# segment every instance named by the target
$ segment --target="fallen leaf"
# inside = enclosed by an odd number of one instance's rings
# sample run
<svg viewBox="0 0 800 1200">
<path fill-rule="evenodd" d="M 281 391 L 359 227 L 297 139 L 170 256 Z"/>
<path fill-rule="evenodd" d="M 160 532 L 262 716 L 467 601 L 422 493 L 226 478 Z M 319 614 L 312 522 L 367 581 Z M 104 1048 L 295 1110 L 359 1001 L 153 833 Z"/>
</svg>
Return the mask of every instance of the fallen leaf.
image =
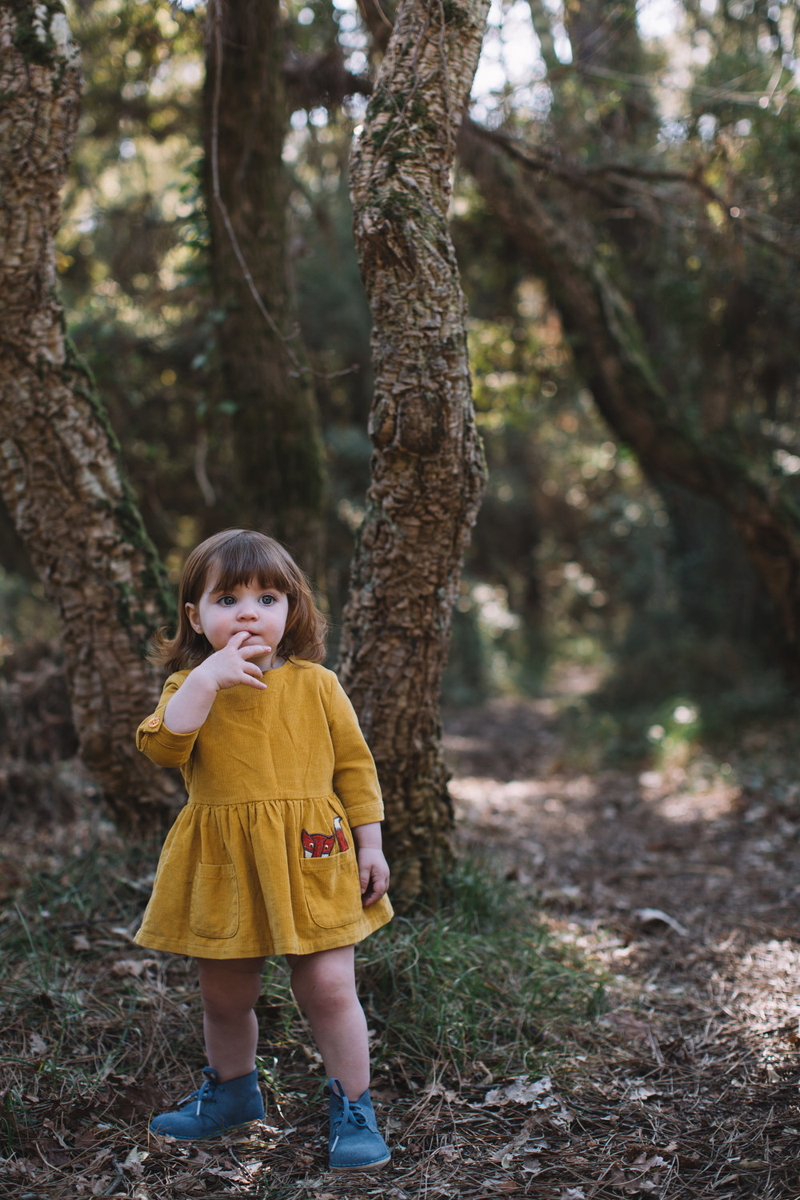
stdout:
<svg viewBox="0 0 800 1200">
<path fill-rule="evenodd" d="M 674 918 L 668 914 L 661 910 L 652 908 L 643 908 L 635 911 L 635 915 L 643 925 L 661 923 L 665 924 L 681 937 L 689 936 L 689 931 Z"/>
<path fill-rule="evenodd" d="M 47 1044 L 43 1038 L 37 1033 L 33 1033 L 29 1036 L 28 1043 L 29 1052 L 35 1057 L 39 1057 L 45 1054 L 47 1050 Z"/>
<path fill-rule="evenodd" d="M 97 1130 L 92 1127 L 80 1131 L 74 1138 L 74 1144 L 76 1148 L 86 1149 L 92 1146 L 100 1135 Z"/>
<path fill-rule="evenodd" d="M 627 1093 L 627 1099 L 632 1100 L 644 1100 L 654 1096 L 658 1095 L 658 1091 L 650 1087 L 641 1081 L 635 1081 Z"/>
<path fill-rule="evenodd" d="M 487 1092 L 483 1104 L 499 1106 L 508 1103 L 519 1103 L 526 1104 L 531 1103 L 536 1107 L 549 1107 L 558 1103 L 556 1099 L 546 1095 L 552 1091 L 551 1079 L 548 1075 L 538 1081 L 531 1083 L 527 1076 L 519 1076 L 511 1083 L 503 1087 L 493 1089 Z"/>
<path fill-rule="evenodd" d="M 148 967 L 157 966 L 157 960 L 150 958 L 145 959 L 121 959 L 116 961 L 112 966 L 111 970 L 114 975 L 121 977 L 128 975 L 139 978 Z"/>
<path fill-rule="evenodd" d="M 438 1148 L 434 1151 L 435 1154 L 449 1162 L 461 1158 L 458 1149 L 452 1145 L 445 1145 Z"/>
<path fill-rule="evenodd" d="M 122 1165 L 124 1170 L 129 1168 L 135 1177 L 141 1178 L 143 1174 L 143 1169 L 142 1164 L 149 1156 L 149 1152 L 141 1150 L 137 1147 L 133 1147 L 129 1152 Z"/>
<path fill-rule="evenodd" d="M 621 1009 L 608 1013 L 602 1018 L 601 1023 L 612 1028 L 626 1038 L 638 1038 L 647 1039 L 650 1026 L 627 1009 Z"/>
</svg>

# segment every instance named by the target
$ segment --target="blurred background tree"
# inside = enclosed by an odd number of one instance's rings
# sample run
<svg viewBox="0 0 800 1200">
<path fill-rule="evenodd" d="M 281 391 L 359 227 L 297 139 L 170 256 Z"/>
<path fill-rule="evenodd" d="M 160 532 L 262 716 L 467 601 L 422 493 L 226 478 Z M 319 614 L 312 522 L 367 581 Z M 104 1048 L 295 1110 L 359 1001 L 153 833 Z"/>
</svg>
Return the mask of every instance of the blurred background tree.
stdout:
<svg viewBox="0 0 800 1200">
<path fill-rule="evenodd" d="M 532 15 L 545 53 L 527 108 L 511 88 L 493 106 L 477 105 L 462 141 L 462 160 L 479 187 L 480 200 L 543 283 L 567 334 L 573 364 L 620 445 L 634 452 L 660 507 L 668 570 L 645 605 L 641 594 L 615 650 L 620 666 L 600 698 L 661 703 L 685 689 L 728 707 L 764 695 L 762 668 L 771 660 L 796 677 L 800 532 L 796 499 L 795 371 L 787 359 L 797 313 L 791 281 L 798 244 L 786 169 L 797 128 L 796 81 L 797 14 L 794 6 L 705 2 L 670 9 L 578 0 L 561 12 L 533 4 Z M 762 687 L 742 678 L 755 663 Z M 781 144 L 781 167 L 772 152 Z"/>
<path fill-rule="evenodd" d="M 219 494 L 210 483 L 207 463 L 205 478 L 207 504 L 229 525 L 249 524 L 279 538 L 301 560 L 312 579 L 317 577 L 322 549 L 322 510 L 324 477 L 318 413 L 302 341 L 298 336 L 295 296 L 290 274 L 286 204 L 291 184 L 281 158 L 289 117 L 283 68 L 288 46 L 277 0 L 210 0 L 206 16 L 206 58 L 204 142 L 205 209 L 209 216 L 211 274 L 222 372 L 220 381 L 232 428 L 229 479 Z"/>
<path fill-rule="evenodd" d="M 717 724 L 787 704 L 787 670 L 796 664 L 798 435 L 798 130 L 796 5 L 769 0 L 684 0 L 673 4 L 520 0 L 492 7 L 452 204 L 452 229 L 470 309 L 470 348 L 478 414 L 491 476 L 456 609 L 446 697 L 473 704 L 494 693 L 562 688 L 587 695 L 575 707 L 617 713 L 605 750 L 646 758 L 678 709 Z M 220 331 L 226 316 L 214 293 L 202 143 L 205 11 L 146 0 L 77 0 L 68 14 L 85 63 L 86 90 L 59 246 L 59 268 L 71 335 L 95 372 L 149 531 L 175 579 L 188 546 L 230 519 L 221 506 L 236 490 L 236 398 L 225 379 Z M 369 479 L 370 321 L 352 242 L 347 170 L 350 143 L 385 44 L 394 6 L 366 0 L 287 0 L 279 7 L 287 120 L 282 152 L 287 188 L 285 249 L 296 288 L 301 337 L 293 341 L 311 366 L 326 466 L 325 549 L 317 572 L 336 630 Z M 9 672 L 32 636 L 54 628 L 7 520 L 2 521 L 2 631 Z"/>
</svg>

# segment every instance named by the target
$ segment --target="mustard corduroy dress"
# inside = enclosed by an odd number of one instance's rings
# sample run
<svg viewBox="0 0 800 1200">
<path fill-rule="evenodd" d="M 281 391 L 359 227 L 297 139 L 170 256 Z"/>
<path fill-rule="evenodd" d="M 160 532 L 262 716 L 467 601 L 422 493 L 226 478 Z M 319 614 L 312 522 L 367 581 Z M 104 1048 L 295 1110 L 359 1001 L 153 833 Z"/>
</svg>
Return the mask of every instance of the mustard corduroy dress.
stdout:
<svg viewBox="0 0 800 1200">
<path fill-rule="evenodd" d="M 383 806 L 373 759 L 361 733 L 354 710 L 335 675 L 323 667 L 294 659 L 265 674 L 266 691 L 241 685 L 219 692 L 207 719 L 198 731 L 176 735 L 163 722 L 165 706 L 190 673 L 180 670 L 167 679 L 156 712 L 142 722 L 137 733 L 137 747 L 159 765 L 181 767 L 189 799 L 171 830 L 160 855 L 153 891 L 135 942 L 150 948 L 215 959 L 307 953 L 355 943 L 389 921 L 393 915 L 388 896 L 363 908 L 352 827 L 383 820 Z"/>
</svg>

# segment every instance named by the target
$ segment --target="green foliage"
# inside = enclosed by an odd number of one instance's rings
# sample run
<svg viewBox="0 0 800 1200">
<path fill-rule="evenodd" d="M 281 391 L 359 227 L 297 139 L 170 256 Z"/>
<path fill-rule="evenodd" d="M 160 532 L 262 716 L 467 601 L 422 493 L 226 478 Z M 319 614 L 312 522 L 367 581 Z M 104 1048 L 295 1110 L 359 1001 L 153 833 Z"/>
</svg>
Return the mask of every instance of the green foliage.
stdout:
<svg viewBox="0 0 800 1200">
<path fill-rule="evenodd" d="M 17 50 L 21 52 L 26 62 L 42 66 L 59 66 L 63 64 L 63 59 L 59 51 L 53 32 L 53 18 L 59 16 L 63 17 L 65 12 L 63 3 L 59 0 L 50 0 L 46 3 L 35 4 L 24 0 L 12 0 L 11 6 L 16 14 L 16 24 L 13 36 L 13 43 Z"/>
<path fill-rule="evenodd" d="M 573 65 L 553 63 L 547 40 L 564 36 L 547 7 L 531 5 L 545 53 L 549 100 L 532 108 L 524 89 L 497 92 L 490 118 L 542 165 L 527 181 L 558 222 L 570 225 L 596 277 L 606 279 L 626 356 L 640 362 L 663 400 L 664 412 L 697 443 L 718 439 L 734 465 L 783 495 L 788 524 L 794 523 L 800 482 L 796 366 L 798 301 L 796 220 L 798 115 L 792 72 L 799 34 L 793 5 L 687 5 L 661 42 L 645 42 L 632 6 L 567 5 L 564 16 Z M 457 181 L 455 235 L 473 319 L 471 349 L 478 414 L 490 466 L 490 486 L 470 553 L 448 681 L 449 698 L 476 700 L 478 687 L 538 687 L 561 657 L 610 675 L 597 703 L 626 709 L 667 704 L 684 692 L 706 696 L 715 688 L 740 697 L 731 707 L 746 712 L 745 694 L 765 699 L 776 691 L 772 665 L 779 661 L 771 608 L 726 515 L 712 503 L 681 493 L 661 478 L 643 479 L 633 459 L 594 416 L 535 264 L 513 249 L 468 180 Z M 489 582 L 486 604 L 505 606 L 519 626 L 483 632 L 473 590 Z M 680 61 L 686 83 L 663 92 L 656 81 Z M 734 686 L 737 670 L 748 678 L 748 687 Z"/>
<path fill-rule="evenodd" d="M 534 1071 L 546 1053 L 548 1028 L 594 1015 L 602 981 L 550 940 L 543 926 L 536 925 L 534 902 L 478 862 L 465 861 L 450 882 L 450 899 L 444 908 L 412 918 L 398 918 L 363 945 L 359 966 L 360 989 L 371 1021 L 381 1032 L 378 1061 L 400 1062 L 405 1072 L 428 1078 L 433 1063 L 437 1072 L 458 1076 L 479 1061 L 499 1072 Z"/>
</svg>

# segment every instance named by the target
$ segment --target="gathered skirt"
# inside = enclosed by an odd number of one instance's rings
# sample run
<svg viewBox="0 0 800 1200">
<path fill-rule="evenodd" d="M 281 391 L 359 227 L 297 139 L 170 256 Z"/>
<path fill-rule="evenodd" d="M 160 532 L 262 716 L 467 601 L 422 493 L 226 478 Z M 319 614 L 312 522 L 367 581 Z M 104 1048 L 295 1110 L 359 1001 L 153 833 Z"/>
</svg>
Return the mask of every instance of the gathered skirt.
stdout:
<svg viewBox="0 0 800 1200">
<path fill-rule="evenodd" d="M 188 801 L 168 835 L 160 857 L 152 894 L 134 941 L 149 948 L 214 959 L 309 953 L 356 943 L 389 921 L 393 914 L 387 895 L 365 909 L 362 903 L 355 845 L 342 804 L 334 794 L 297 800 L 265 800 L 248 803 L 204 804 Z"/>
</svg>

